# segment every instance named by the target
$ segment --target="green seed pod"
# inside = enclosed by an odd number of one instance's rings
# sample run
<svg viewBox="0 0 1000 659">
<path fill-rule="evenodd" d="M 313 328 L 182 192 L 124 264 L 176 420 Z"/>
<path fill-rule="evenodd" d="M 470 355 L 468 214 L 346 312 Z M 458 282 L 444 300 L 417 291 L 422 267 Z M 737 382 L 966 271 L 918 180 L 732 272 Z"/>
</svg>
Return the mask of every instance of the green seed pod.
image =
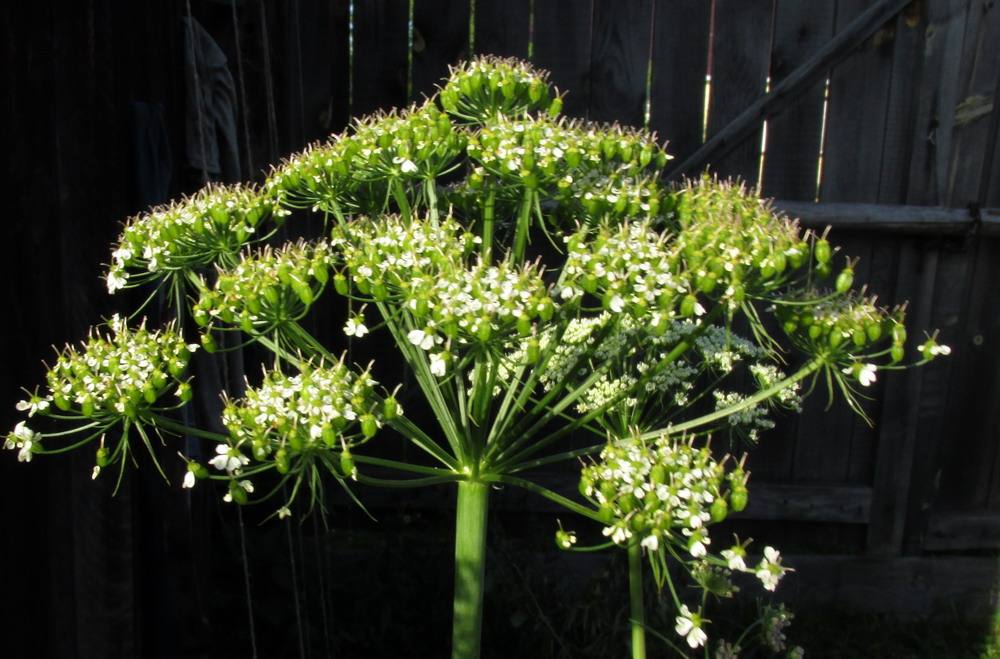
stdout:
<svg viewBox="0 0 1000 659">
<path fill-rule="evenodd" d="M 740 512 L 745 509 L 748 501 L 748 491 L 743 485 L 734 485 L 730 497 L 730 505 L 733 511 Z"/>
<path fill-rule="evenodd" d="M 536 363 L 540 357 L 540 345 L 538 339 L 533 337 L 527 342 L 526 355 L 527 361 L 530 363 Z"/>
<path fill-rule="evenodd" d="M 293 283 L 293 289 L 303 304 L 307 305 L 311 305 L 314 299 L 314 294 L 310 286 L 307 284 Z"/>
<path fill-rule="evenodd" d="M 341 474 L 345 477 L 353 477 L 356 473 L 356 466 L 352 456 L 348 449 L 344 449 L 340 455 L 340 468 Z"/>
<path fill-rule="evenodd" d="M 321 438 L 324 444 L 328 447 L 332 447 L 336 445 L 337 435 L 329 421 L 321 426 Z"/>
<path fill-rule="evenodd" d="M 215 353 L 217 350 L 217 345 L 213 334 L 209 331 L 204 334 L 200 337 L 200 341 L 204 350 L 209 353 Z"/>
<path fill-rule="evenodd" d="M 367 438 L 373 437 L 377 431 L 377 422 L 375 416 L 369 413 L 361 416 L 360 419 L 360 423 L 362 434 Z"/>
<path fill-rule="evenodd" d="M 335 291 L 339 294 L 346 296 L 349 291 L 349 285 L 346 277 L 343 273 L 339 272 L 334 275 L 333 279 Z"/>
<path fill-rule="evenodd" d="M 899 343 L 893 343 L 890 350 L 890 356 L 891 360 L 895 363 L 901 362 L 905 355 L 903 345 Z"/>
<path fill-rule="evenodd" d="M 598 508 L 597 514 L 600 521 L 605 524 L 609 524 L 616 518 L 616 513 L 613 505 L 609 502 L 603 502 Z"/>
<path fill-rule="evenodd" d="M 650 471 L 650 481 L 656 485 L 665 484 L 667 481 L 668 473 L 666 467 L 663 465 L 658 463 L 653 465 Z"/>
<path fill-rule="evenodd" d="M 398 416 L 399 408 L 398 401 L 394 396 L 390 395 L 383 401 L 382 408 L 382 415 L 385 420 L 392 420 Z"/>
<path fill-rule="evenodd" d="M 873 342 L 877 341 L 881 338 L 882 334 L 882 328 L 881 323 L 876 321 L 868 324 L 865 329 L 869 340 Z"/>
<path fill-rule="evenodd" d="M 689 294 L 682 299 L 679 311 L 681 316 L 686 317 L 690 317 L 694 315 L 698 301 L 695 295 Z"/>
<path fill-rule="evenodd" d="M 96 463 L 98 467 L 107 467 L 110 463 L 110 456 L 109 452 L 107 448 L 103 446 L 100 446 L 96 453 Z"/>
<path fill-rule="evenodd" d="M 868 336 L 866 331 L 861 328 L 857 328 L 852 332 L 851 337 L 853 342 L 857 347 L 861 347 L 865 345 L 868 341 Z"/>
<path fill-rule="evenodd" d="M 827 240 L 821 238 L 817 240 L 814 246 L 814 253 L 817 263 L 822 264 L 828 264 L 831 258 L 831 247 Z"/>
<path fill-rule="evenodd" d="M 588 476 L 582 476 L 578 484 L 578 490 L 581 495 L 585 497 L 590 497 L 593 493 L 593 480 Z"/>
<path fill-rule="evenodd" d="M 719 496 L 714 499 L 714 500 L 710 508 L 711 519 L 716 523 L 724 521 L 728 514 L 728 505 L 726 501 L 723 497 Z"/>
<path fill-rule="evenodd" d="M 532 334 L 532 326 L 531 319 L 525 314 L 523 314 L 518 317 L 516 324 L 518 333 L 524 338 Z"/>
<path fill-rule="evenodd" d="M 229 489 L 229 493 L 232 501 L 243 506 L 248 503 L 248 498 L 247 491 L 236 481 L 234 480 L 230 482 Z"/>
<path fill-rule="evenodd" d="M 838 293 L 843 294 L 848 291 L 853 283 L 854 273 L 853 268 L 848 267 L 841 272 L 836 279 L 835 288 Z"/>
<path fill-rule="evenodd" d="M 281 474 L 287 474 L 290 470 L 290 459 L 287 451 L 283 446 L 275 452 L 274 460 L 277 471 Z"/>
</svg>

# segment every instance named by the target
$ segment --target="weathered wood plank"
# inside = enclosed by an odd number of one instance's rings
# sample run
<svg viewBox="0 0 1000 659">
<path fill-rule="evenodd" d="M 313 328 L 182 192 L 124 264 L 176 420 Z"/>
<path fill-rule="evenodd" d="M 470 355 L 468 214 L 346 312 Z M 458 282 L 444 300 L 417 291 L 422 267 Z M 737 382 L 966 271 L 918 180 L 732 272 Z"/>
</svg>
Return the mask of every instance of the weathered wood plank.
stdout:
<svg viewBox="0 0 1000 659">
<path fill-rule="evenodd" d="M 721 130 L 710 131 L 711 137 L 697 152 L 686 159 L 675 164 L 667 177 L 673 180 L 686 173 L 694 173 L 700 170 L 705 163 L 717 158 L 743 143 L 746 136 L 756 131 L 760 123 L 774 114 L 792 97 L 826 74 L 827 69 L 848 55 L 859 42 L 867 38 L 887 20 L 900 12 L 911 0 L 880 0 L 812 56 L 768 94 L 758 97 L 740 114 Z"/>
<path fill-rule="evenodd" d="M 711 3 L 700 0 L 656 0 L 655 6 L 649 129 L 656 132 L 661 142 L 667 141 L 667 151 L 677 159 L 685 159 L 702 144 L 705 113 L 705 97 L 711 15 Z"/>
<path fill-rule="evenodd" d="M 828 109 L 820 199 L 825 202 L 878 202 L 882 160 L 882 146 L 887 122 L 884 118 L 891 88 L 889 81 L 891 73 L 893 40 L 888 29 L 884 27 L 859 45 L 852 55 L 837 65 L 830 74 L 830 96 Z M 840 0 L 837 4 L 837 32 L 842 30 L 869 5 L 865 0 Z"/>
<path fill-rule="evenodd" d="M 474 9 L 474 50 L 477 55 L 490 54 L 505 57 L 528 58 L 533 18 L 531 0 L 507 0 L 503 2 L 476 2 Z"/>
<path fill-rule="evenodd" d="M 356 0 L 354 7 L 354 50 L 351 76 L 351 115 L 357 117 L 377 111 L 406 105 L 409 82 L 409 31 L 408 26 L 409 0 Z"/>
<path fill-rule="evenodd" d="M 923 548 L 928 551 L 962 551 L 976 549 L 1000 549 L 1000 515 L 996 512 L 963 512 L 936 512 L 929 514 Z"/>
<path fill-rule="evenodd" d="M 997 69 L 1000 64 L 1000 8 L 994 3 L 970 3 L 966 22 L 958 91 L 955 108 L 951 114 L 952 150 L 949 156 L 946 197 L 948 205 L 982 204 L 981 189 L 984 162 L 992 156 L 993 143 L 989 141 L 992 127 L 992 115 L 1000 111 L 996 106 L 998 78 Z"/>
<path fill-rule="evenodd" d="M 966 209 L 954 209 L 926 206 L 903 205 L 815 203 L 778 200 L 773 203 L 776 208 L 790 217 L 798 218 L 804 228 L 822 229 L 828 226 L 856 231 L 875 231 L 883 233 L 961 237 L 977 231 L 986 236 L 1000 235 L 1000 209 L 984 209 L 978 219 Z"/>
<path fill-rule="evenodd" d="M 776 594 L 779 599 L 792 605 L 793 610 L 804 611 L 820 606 L 834 605 L 851 612 L 916 617 L 957 617 L 985 620 L 994 614 L 998 580 L 997 559 L 990 557 L 907 557 L 895 558 L 789 555 L 783 562 L 796 570 L 785 577 Z"/>
<path fill-rule="evenodd" d="M 964 49 L 965 29 L 969 3 L 964 0 L 939 0 L 926 3 L 927 21 L 920 78 L 912 103 L 917 107 L 910 165 L 907 203 L 926 205 L 950 205 L 947 186 L 952 144 L 955 109 L 960 100 L 959 91 L 961 56 Z"/>
<path fill-rule="evenodd" d="M 745 112 L 746 108 L 765 96 L 769 62 L 769 49 L 771 41 L 773 0 L 717 0 L 715 7 L 711 70 L 712 82 L 709 104 L 708 144 L 725 136 L 728 127 Z M 725 153 L 715 153 L 709 162 L 711 170 L 722 177 L 739 177 L 752 187 L 758 182 L 762 128 L 759 121 L 753 127 L 731 138 Z"/>
<path fill-rule="evenodd" d="M 470 35 L 471 5 L 470 0 L 416 0 L 414 8 L 414 35 L 412 73 L 412 101 L 419 102 L 435 93 L 442 80 L 448 76 L 449 67 L 469 58 L 470 52 Z"/>
<path fill-rule="evenodd" d="M 634 0 L 625 4 L 614 0 L 596 0 L 594 7 L 594 21 L 591 63 L 591 80 L 588 115 L 591 120 L 601 122 L 615 122 L 629 126 L 641 127 L 645 125 L 645 109 L 647 98 L 647 79 L 653 18 L 652 13 L 652 0 Z"/>
<path fill-rule="evenodd" d="M 817 179 L 823 124 L 825 81 L 821 79 L 814 83 L 795 98 L 778 114 L 768 121 L 762 188 L 764 196 L 786 199 L 812 200 L 816 197 Z M 777 2 L 774 41 L 771 54 L 770 85 L 779 84 L 813 53 L 830 40 L 835 33 L 834 24 L 836 0 L 822 0 L 818 2 L 802 3 Z"/>
<path fill-rule="evenodd" d="M 552 83 L 566 94 L 563 110 L 566 115 L 572 117 L 586 117 L 589 106 L 591 79 L 591 42 L 593 10 L 593 0 L 580 0 L 568 3 L 557 0 L 534 0 L 535 21 L 533 39 L 533 62 L 539 67 L 550 71 Z"/>
</svg>

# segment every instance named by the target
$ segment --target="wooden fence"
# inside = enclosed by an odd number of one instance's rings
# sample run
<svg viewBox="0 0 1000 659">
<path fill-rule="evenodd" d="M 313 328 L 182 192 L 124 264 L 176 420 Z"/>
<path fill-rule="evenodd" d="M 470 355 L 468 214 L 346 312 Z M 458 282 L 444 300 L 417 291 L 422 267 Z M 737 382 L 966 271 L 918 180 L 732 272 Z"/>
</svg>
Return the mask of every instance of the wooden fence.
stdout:
<svg viewBox="0 0 1000 659">
<path fill-rule="evenodd" d="M 862 259 L 858 274 L 887 304 L 908 300 L 912 328 L 938 328 L 954 354 L 916 371 L 881 375 L 869 406 L 875 427 L 816 396 L 801 417 L 787 420 L 753 454 L 754 496 L 746 518 L 759 520 L 755 534 L 833 557 L 800 557 L 800 581 L 842 602 L 929 614 L 958 602 L 980 612 L 989 608 L 996 582 L 995 550 L 1000 544 L 1000 169 L 996 95 L 1000 73 L 1000 6 L 985 0 L 476 0 L 181 1 L 60 3 L 12 3 L 0 11 L 5 44 L 4 150 L 9 219 L 2 230 L 6 289 L 19 312 L 10 322 L 18 338 L 6 345 L 2 400 L 16 400 L 20 385 L 40 379 L 38 355 L 82 331 L 105 308 L 95 265 L 126 216 L 144 206 L 136 171 L 137 117 L 160 117 L 173 164 L 169 197 L 191 189 L 198 172 L 184 166 L 184 22 L 190 14 L 225 51 L 238 98 L 237 130 L 243 178 L 255 178 L 267 164 L 346 125 L 349 117 L 419 100 L 460 59 L 483 53 L 525 58 L 550 71 L 570 115 L 655 129 L 675 157 L 671 178 L 709 171 L 742 179 L 808 226 L 833 226 L 833 241 Z M 96 577 L 124 565 L 141 574 L 142 547 L 108 548 L 109 538 L 136 531 L 132 509 L 157 496 L 126 486 L 115 502 L 88 481 L 87 460 L 27 467 L 0 460 L 4 526 L 22 529 L 2 550 L 9 563 L 36 558 L 33 546 L 62 538 L 45 563 L 50 588 L 36 592 L 28 575 L 8 575 L 6 586 L 44 609 L 77 622 L 44 641 L 56 657 L 88 631 L 88 613 L 57 593 L 68 583 L 77 597 L 92 588 L 106 601 L 134 593 L 135 584 L 95 584 Z M 893 598 L 876 601 L 844 585 L 880 575 L 892 580 Z M 53 245 L 59 259 L 40 263 L 30 245 Z M 113 656 L 111 641 L 90 639 L 96 656 Z"/>
</svg>

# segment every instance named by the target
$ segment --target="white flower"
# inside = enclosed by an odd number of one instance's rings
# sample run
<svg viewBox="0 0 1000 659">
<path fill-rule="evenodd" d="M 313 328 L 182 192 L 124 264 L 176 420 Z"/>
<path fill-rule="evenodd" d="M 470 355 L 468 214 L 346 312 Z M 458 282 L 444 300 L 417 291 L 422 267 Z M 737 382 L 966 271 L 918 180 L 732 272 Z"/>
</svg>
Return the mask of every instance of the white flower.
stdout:
<svg viewBox="0 0 1000 659">
<path fill-rule="evenodd" d="M 36 433 L 26 426 L 24 421 L 20 421 L 15 427 L 12 433 L 9 434 L 5 442 L 4 447 L 10 449 L 19 449 L 18 460 L 22 462 L 30 462 L 32 458 L 32 446 L 41 440 L 41 434 Z"/>
<path fill-rule="evenodd" d="M 657 535 L 651 535 L 644 538 L 641 542 L 641 546 L 645 548 L 651 552 L 657 551 L 659 542 Z"/>
<path fill-rule="evenodd" d="M 277 510 L 278 517 L 281 519 L 288 517 L 292 514 L 290 510 L 287 506 L 283 506 Z"/>
<path fill-rule="evenodd" d="M 612 297 L 609 303 L 609 307 L 612 311 L 616 313 L 620 313 L 624 308 L 624 301 L 620 295 L 616 295 Z"/>
<path fill-rule="evenodd" d="M 425 350 L 429 350 L 434 344 L 435 335 L 416 328 L 408 333 L 407 337 L 411 344 L 416 345 Z"/>
<path fill-rule="evenodd" d="M 127 280 L 126 276 L 119 274 L 114 271 L 108 273 L 106 280 L 109 294 L 113 294 L 118 290 L 123 288 L 127 285 Z"/>
<path fill-rule="evenodd" d="M 774 591 L 783 575 L 788 569 L 783 567 L 780 563 L 781 559 L 779 552 L 772 547 L 769 546 L 764 548 L 764 557 L 756 569 L 756 575 L 766 590 Z"/>
<path fill-rule="evenodd" d="M 360 338 L 368 333 L 368 329 L 364 323 L 364 318 L 361 316 L 355 316 L 347 321 L 343 329 L 344 332 L 349 336 Z"/>
<path fill-rule="evenodd" d="M 29 417 L 30 417 L 37 413 L 43 413 L 49 408 L 49 401 L 45 399 L 34 396 L 29 400 L 25 401 L 19 401 L 16 405 L 16 409 L 20 411 L 27 411 Z"/>
<path fill-rule="evenodd" d="M 196 482 L 196 477 L 194 471 L 188 470 L 185 475 L 182 484 L 182 488 L 193 488 Z"/>
<path fill-rule="evenodd" d="M 404 173 L 415 173 L 418 169 L 417 165 L 407 158 L 401 165 L 401 171 Z"/>
<path fill-rule="evenodd" d="M 96 480 L 100 473 L 101 469 L 100 465 L 95 465 L 92 471 L 92 477 L 91 475 L 92 480 Z"/>
<path fill-rule="evenodd" d="M 867 364 L 856 363 L 841 370 L 847 375 L 854 375 L 862 386 L 871 386 L 876 380 L 877 365 L 869 363 Z"/>
<path fill-rule="evenodd" d="M 699 614 L 691 612 L 687 605 L 682 605 L 679 616 L 676 617 L 675 631 L 679 635 L 685 638 L 688 644 L 692 648 L 696 648 L 701 646 L 707 641 L 707 635 L 701 628 L 702 621 Z"/>
<path fill-rule="evenodd" d="M 726 559 L 729 570 L 746 571 L 746 565 L 744 559 L 745 555 L 745 551 L 741 546 L 737 545 L 729 549 L 723 550 L 721 553 L 722 557 Z"/>
<path fill-rule="evenodd" d="M 438 377 L 443 377 L 446 373 L 446 368 L 447 364 L 444 353 L 432 353 L 430 356 L 430 370 L 432 374 Z"/>
<path fill-rule="evenodd" d="M 217 456 L 210 460 L 209 463 L 218 469 L 226 471 L 231 474 L 235 472 L 245 465 L 249 463 L 249 458 L 242 454 L 238 448 L 228 446 L 220 443 L 216 448 Z"/>
</svg>

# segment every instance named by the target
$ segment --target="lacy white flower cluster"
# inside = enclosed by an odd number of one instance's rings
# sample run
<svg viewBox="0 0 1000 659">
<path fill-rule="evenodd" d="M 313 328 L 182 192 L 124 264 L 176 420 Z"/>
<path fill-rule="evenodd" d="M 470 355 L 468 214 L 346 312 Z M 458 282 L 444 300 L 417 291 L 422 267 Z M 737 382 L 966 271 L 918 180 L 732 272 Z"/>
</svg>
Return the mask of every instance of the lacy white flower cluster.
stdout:
<svg viewBox="0 0 1000 659">
<path fill-rule="evenodd" d="M 47 381 L 50 392 L 49 398 L 59 410 L 68 411 L 75 408 L 85 416 L 135 416 L 145 407 L 153 405 L 164 393 L 181 384 L 180 377 L 186 369 L 191 354 L 198 346 L 186 343 L 179 335 L 170 329 L 155 332 L 147 331 L 143 325 L 134 330 L 128 329 L 126 321 L 116 316 L 108 323 L 113 333 L 109 336 L 94 332 L 81 348 L 68 347 L 61 352 L 54 366 L 48 371 Z"/>
<path fill-rule="evenodd" d="M 200 299 L 192 308 L 193 317 L 200 325 L 205 326 L 217 319 L 229 325 L 240 325 L 246 332 L 280 325 L 284 322 L 297 319 L 304 315 L 329 279 L 331 266 L 335 264 L 335 255 L 326 241 L 321 240 L 312 243 L 298 242 L 276 250 L 267 247 L 256 253 L 243 256 L 239 264 L 232 268 L 218 272 L 213 289 L 204 288 Z"/>
<path fill-rule="evenodd" d="M 235 255 L 254 235 L 263 220 L 271 216 L 280 220 L 287 212 L 279 207 L 276 201 L 253 188 L 236 185 L 228 187 L 209 185 L 193 196 L 131 219 L 126 225 L 112 256 L 113 262 L 105 279 L 110 293 L 129 285 L 130 270 L 137 270 L 141 276 L 133 284 L 142 283 L 157 273 L 195 268 L 211 264 L 222 254 Z"/>
<path fill-rule="evenodd" d="M 695 448 L 693 440 L 675 439 L 665 435 L 653 443 L 634 440 L 611 443 L 602 451 L 599 461 L 584 468 L 581 475 L 581 490 L 585 496 L 593 498 L 599 506 L 599 513 L 608 525 L 603 532 L 618 544 L 624 544 L 634 536 L 640 537 L 642 546 L 655 552 L 664 541 L 679 545 L 696 558 L 705 557 L 710 540 L 706 526 L 725 517 L 728 507 L 725 497 L 728 491 L 743 487 L 745 475 L 740 468 L 727 473 L 723 461 L 716 461 L 708 447 Z"/>
<path fill-rule="evenodd" d="M 276 370 L 268 372 L 261 386 L 249 388 L 242 399 L 228 401 L 223 412 L 223 422 L 231 434 L 234 442 L 227 452 L 242 446 L 248 446 L 257 460 L 265 460 L 281 448 L 291 456 L 300 453 L 348 446 L 352 439 L 351 423 L 360 422 L 365 437 L 373 435 L 377 426 L 381 424 L 377 414 L 380 405 L 373 391 L 376 382 L 367 371 L 355 374 L 341 361 L 333 364 L 307 365 L 302 372 L 291 376 Z M 234 462 L 226 462 L 225 469 L 229 471 Z"/>
<path fill-rule="evenodd" d="M 676 300 L 688 293 L 687 282 L 678 274 L 682 269 L 680 255 L 671 241 L 664 235 L 652 230 L 648 222 L 633 222 L 611 227 L 602 227 L 594 233 L 584 230 L 566 238 L 568 251 L 566 264 L 563 269 L 563 284 L 558 294 L 566 301 L 578 300 L 586 293 L 595 295 L 602 301 L 604 308 L 616 313 L 626 312 L 636 318 L 652 317 L 652 326 L 662 333 L 672 316 Z M 705 309 L 699 303 L 690 309 L 691 314 L 704 315 Z"/>
<path fill-rule="evenodd" d="M 550 318 L 555 308 L 538 267 L 533 265 L 515 266 L 504 260 L 489 266 L 471 253 L 479 241 L 450 218 L 438 223 L 420 219 L 405 220 L 396 216 L 388 216 L 372 222 L 360 221 L 334 231 L 336 245 L 342 252 L 351 280 L 360 292 L 380 302 L 390 296 L 411 316 L 413 327 L 409 332 L 409 342 L 428 351 L 448 340 L 464 343 L 485 342 L 502 333 L 531 334 L 537 320 Z"/>
</svg>

